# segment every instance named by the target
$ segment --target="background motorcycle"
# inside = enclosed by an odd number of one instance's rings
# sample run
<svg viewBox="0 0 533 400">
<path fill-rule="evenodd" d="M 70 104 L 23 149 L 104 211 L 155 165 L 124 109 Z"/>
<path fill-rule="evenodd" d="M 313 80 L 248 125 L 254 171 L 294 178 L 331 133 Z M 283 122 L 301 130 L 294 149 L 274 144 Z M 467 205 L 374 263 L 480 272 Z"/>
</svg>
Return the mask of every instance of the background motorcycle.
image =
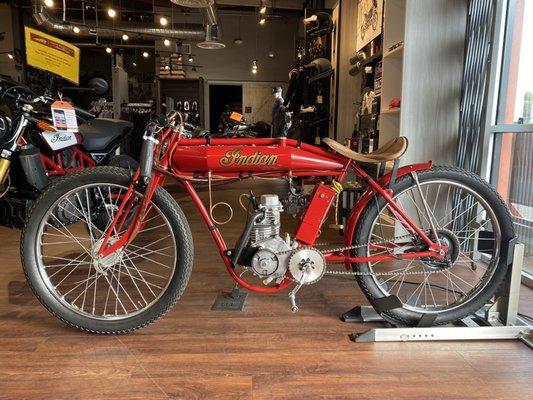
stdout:
<svg viewBox="0 0 533 400">
<path fill-rule="evenodd" d="M 9 80 L 0 79 L 0 224 L 19 228 L 24 220 L 27 209 L 42 190 L 48 185 L 51 178 L 79 171 L 84 168 L 100 165 L 112 165 L 127 168 L 137 168 L 137 162 L 127 155 L 117 155 L 117 151 L 132 129 L 132 123 L 109 119 L 99 119 L 85 110 L 75 107 L 79 125 L 79 133 L 57 132 L 52 124 L 49 105 L 55 100 L 48 94 L 37 96 L 27 88 Z M 75 90 L 89 91 L 96 94 L 103 94 L 109 89 L 106 81 L 96 78 L 91 81 L 89 88 L 75 88 Z"/>
</svg>

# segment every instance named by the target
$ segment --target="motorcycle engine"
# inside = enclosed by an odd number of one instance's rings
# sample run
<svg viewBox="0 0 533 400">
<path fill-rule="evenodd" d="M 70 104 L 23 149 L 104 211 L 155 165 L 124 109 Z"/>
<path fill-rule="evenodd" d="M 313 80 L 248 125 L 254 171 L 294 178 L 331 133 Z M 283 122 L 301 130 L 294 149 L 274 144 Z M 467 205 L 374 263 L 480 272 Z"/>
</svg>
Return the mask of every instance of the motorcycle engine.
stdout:
<svg viewBox="0 0 533 400">
<path fill-rule="evenodd" d="M 289 253 L 283 254 L 276 253 L 291 251 L 291 244 L 289 238 L 283 239 L 280 236 L 280 226 L 281 228 L 280 216 L 283 208 L 277 195 L 269 194 L 261 196 L 260 203 L 258 207 L 260 210 L 264 210 L 265 216 L 262 220 L 254 223 L 252 228 L 249 242 L 247 247 L 254 250 L 250 263 L 250 267 L 253 273 L 257 276 L 266 279 L 265 284 L 278 279 L 283 279 L 287 269 Z"/>
</svg>

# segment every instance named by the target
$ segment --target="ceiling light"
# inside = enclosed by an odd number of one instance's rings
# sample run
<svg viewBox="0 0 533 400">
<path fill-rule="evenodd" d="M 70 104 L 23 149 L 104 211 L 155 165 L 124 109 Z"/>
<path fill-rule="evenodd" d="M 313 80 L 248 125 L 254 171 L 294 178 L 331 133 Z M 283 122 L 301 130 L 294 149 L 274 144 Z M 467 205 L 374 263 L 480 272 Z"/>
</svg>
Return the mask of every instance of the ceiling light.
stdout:
<svg viewBox="0 0 533 400">
<path fill-rule="evenodd" d="M 264 4 L 260 9 L 260 14 L 265 14 L 267 10 L 267 8 Z"/>
<path fill-rule="evenodd" d="M 266 19 L 265 17 L 261 17 L 261 20 L 260 18 L 259 23 L 260 25 L 264 25 L 266 23 Z"/>
<path fill-rule="evenodd" d="M 136 62 L 132 62 L 133 67 L 136 67 L 137 66 Z"/>
<path fill-rule="evenodd" d="M 270 58 L 273 58 L 275 55 L 273 51 L 270 51 L 268 55 Z"/>
<path fill-rule="evenodd" d="M 171 43 L 170 40 L 166 39 L 164 39 L 164 42 L 163 42 L 165 46 L 168 46 L 166 47 L 170 46 Z"/>
<path fill-rule="evenodd" d="M 110 8 L 109 8 L 107 12 L 109 17 L 114 18 L 116 15 L 116 11 L 114 9 Z"/>
<path fill-rule="evenodd" d="M 183 58 L 181 54 L 180 56 L 179 54 L 178 61 L 182 61 Z"/>
<path fill-rule="evenodd" d="M 165 65 L 164 69 L 166 70 L 170 70 L 170 66 L 169 65 Z"/>
<path fill-rule="evenodd" d="M 145 51 L 144 53 L 143 51 L 143 56 L 144 58 L 148 58 L 149 57 L 149 53 Z"/>
<path fill-rule="evenodd" d="M 111 54 L 112 53 L 112 49 L 108 46 L 109 47 L 106 47 L 105 51 L 107 52 L 105 53 Z"/>
<path fill-rule="evenodd" d="M 168 19 L 165 17 L 161 17 L 159 21 L 160 21 L 161 26 L 166 26 L 168 23 Z"/>
<path fill-rule="evenodd" d="M 239 45 L 243 44 L 243 40 L 240 38 L 236 38 L 235 40 L 234 38 L 234 43 L 238 45 Z"/>
<path fill-rule="evenodd" d="M 14 56 L 13 58 L 13 54 L 9 53 L 7 53 L 8 58 L 12 60 L 13 60 Z"/>
<path fill-rule="evenodd" d="M 192 55 L 190 55 L 188 59 L 189 62 L 193 62 L 194 60 Z"/>
<path fill-rule="evenodd" d="M 258 62 L 257 60 L 253 60 L 252 63 L 252 68 L 251 70 L 253 74 L 257 74 L 258 70 Z"/>
<path fill-rule="evenodd" d="M 127 34 L 123 34 L 122 37 L 123 40 L 126 41 L 130 38 L 129 37 Z"/>
<path fill-rule="evenodd" d="M 52 0 L 44 0 L 45 7 L 46 6 L 50 8 L 52 8 L 54 5 L 54 1 Z"/>
<path fill-rule="evenodd" d="M 73 32 L 77 34 L 80 33 L 80 28 L 76 26 L 73 27 Z"/>
</svg>

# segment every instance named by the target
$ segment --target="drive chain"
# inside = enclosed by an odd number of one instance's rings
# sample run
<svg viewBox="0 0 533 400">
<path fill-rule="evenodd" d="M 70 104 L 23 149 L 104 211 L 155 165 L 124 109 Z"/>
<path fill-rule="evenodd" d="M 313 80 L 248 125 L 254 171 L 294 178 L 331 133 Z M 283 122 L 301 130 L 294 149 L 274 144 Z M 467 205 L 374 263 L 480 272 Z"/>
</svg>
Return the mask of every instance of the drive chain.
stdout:
<svg viewBox="0 0 533 400">
<path fill-rule="evenodd" d="M 429 271 L 425 270 L 421 271 L 413 271 L 395 272 L 391 271 L 387 272 L 372 272 L 352 271 L 326 270 L 325 275 L 332 276 L 400 276 L 409 275 L 428 275 L 441 272 L 442 271 Z M 321 250 L 311 246 L 306 247 L 306 246 L 276 254 L 284 254 L 289 253 L 307 248 L 313 248 L 320 251 L 322 254 L 331 253 L 343 253 L 346 251 L 362 248 L 371 245 L 381 245 L 408 238 L 412 238 L 412 234 L 406 234 L 408 235 L 399 236 L 392 239 L 373 242 L 367 244 L 347 246 Z M 336 263 L 329 263 L 326 267 L 337 264 L 345 264 L 345 262 L 340 262 Z M 322 246 L 326 244 L 320 244 L 317 246 Z"/>
</svg>

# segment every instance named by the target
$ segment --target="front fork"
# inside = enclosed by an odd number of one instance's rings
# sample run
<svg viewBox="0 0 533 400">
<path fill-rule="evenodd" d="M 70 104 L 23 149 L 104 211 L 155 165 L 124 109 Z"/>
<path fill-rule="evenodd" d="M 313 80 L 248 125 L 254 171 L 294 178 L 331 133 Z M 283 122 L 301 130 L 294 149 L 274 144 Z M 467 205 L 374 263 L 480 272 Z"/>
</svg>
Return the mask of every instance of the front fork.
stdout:
<svg viewBox="0 0 533 400">
<path fill-rule="evenodd" d="M 156 147 L 159 142 L 156 138 L 155 129 L 155 125 L 150 124 L 147 129 L 143 138 L 143 144 L 139 169 L 137 170 L 127 191 L 123 198 L 112 222 L 107 230 L 103 241 L 99 250 L 99 256 L 103 258 L 108 256 L 118 250 L 122 250 L 128 246 L 142 229 L 144 224 L 143 221 L 148 212 L 153 197 L 157 188 L 163 184 L 165 177 L 162 173 L 153 172 L 154 154 Z M 133 220 L 124 233 L 120 234 L 121 233 L 130 213 L 136 208 Z M 110 239 L 114 232 L 118 239 L 111 244 L 109 244 Z M 140 203 L 134 192 L 143 193 Z"/>
</svg>

